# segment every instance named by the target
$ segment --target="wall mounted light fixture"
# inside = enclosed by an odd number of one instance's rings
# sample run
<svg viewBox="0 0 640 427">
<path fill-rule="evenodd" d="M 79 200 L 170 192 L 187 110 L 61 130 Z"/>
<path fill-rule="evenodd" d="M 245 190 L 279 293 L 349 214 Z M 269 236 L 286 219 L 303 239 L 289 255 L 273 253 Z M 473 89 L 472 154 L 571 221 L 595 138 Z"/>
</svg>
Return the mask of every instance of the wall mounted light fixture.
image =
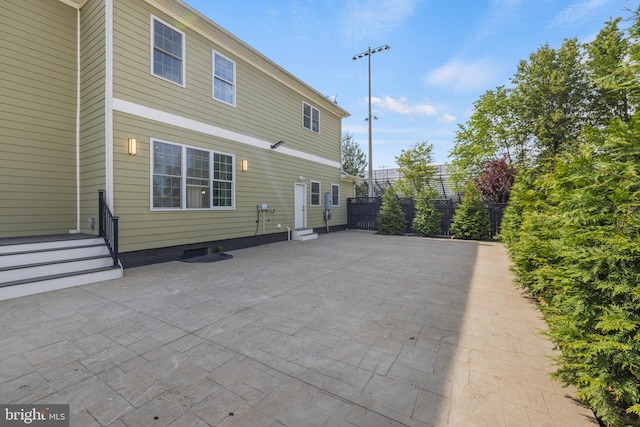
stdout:
<svg viewBox="0 0 640 427">
<path fill-rule="evenodd" d="M 271 149 L 275 149 L 276 148 L 282 144 L 286 143 L 285 142 L 284 140 L 281 140 L 276 143 L 271 145 Z"/>
<path fill-rule="evenodd" d="M 137 155 L 137 139 L 135 138 L 129 138 L 128 141 L 128 154 L 133 156 Z"/>
<path fill-rule="evenodd" d="M 248 170 L 248 160 L 244 159 L 241 162 L 241 169 L 243 172 L 247 172 Z"/>
</svg>

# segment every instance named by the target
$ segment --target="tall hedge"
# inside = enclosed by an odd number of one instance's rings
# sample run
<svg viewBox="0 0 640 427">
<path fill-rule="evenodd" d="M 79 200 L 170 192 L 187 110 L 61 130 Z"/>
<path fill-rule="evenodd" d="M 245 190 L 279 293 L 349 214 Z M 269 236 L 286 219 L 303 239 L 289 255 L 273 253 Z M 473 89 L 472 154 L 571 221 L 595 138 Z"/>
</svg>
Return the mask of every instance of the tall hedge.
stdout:
<svg viewBox="0 0 640 427">
<path fill-rule="evenodd" d="M 559 349 L 557 378 L 576 387 L 579 396 L 607 426 L 640 426 L 640 122 L 636 118 L 627 124 L 617 123 L 605 132 L 593 132 L 576 151 L 558 156 L 552 165 L 545 165 L 545 173 L 531 171 L 518 177 L 503 223 L 503 238 L 509 249 L 518 281 L 530 294 L 538 299 L 549 328 L 549 335 Z"/>
</svg>

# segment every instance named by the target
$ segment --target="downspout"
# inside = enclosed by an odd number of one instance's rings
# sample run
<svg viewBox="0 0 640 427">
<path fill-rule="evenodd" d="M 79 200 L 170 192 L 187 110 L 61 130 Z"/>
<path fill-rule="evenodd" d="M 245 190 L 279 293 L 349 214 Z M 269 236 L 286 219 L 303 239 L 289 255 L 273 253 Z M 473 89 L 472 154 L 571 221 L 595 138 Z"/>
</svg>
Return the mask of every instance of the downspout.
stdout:
<svg viewBox="0 0 640 427">
<path fill-rule="evenodd" d="M 81 19 L 81 13 L 79 7 L 77 10 L 77 62 L 76 66 L 77 76 L 76 89 L 77 93 L 76 102 L 76 127 L 75 131 L 76 147 L 76 229 L 68 232 L 72 234 L 81 233 L 80 222 L 80 207 L 81 203 L 80 186 L 80 116 L 81 112 L 80 107 L 81 93 L 80 95 L 81 85 L 81 55 L 80 51 L 81 45 L 80 39 L 81 35 L 80 27 Z"/>
</svg>

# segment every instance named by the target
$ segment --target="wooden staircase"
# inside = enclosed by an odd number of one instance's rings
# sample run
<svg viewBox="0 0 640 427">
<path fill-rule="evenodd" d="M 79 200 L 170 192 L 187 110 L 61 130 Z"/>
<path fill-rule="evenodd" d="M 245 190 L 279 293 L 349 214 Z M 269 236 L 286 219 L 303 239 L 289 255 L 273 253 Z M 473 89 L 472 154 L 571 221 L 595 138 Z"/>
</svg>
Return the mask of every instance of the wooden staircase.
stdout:
<svg viewBox="0 0 640 427">
<path fill-rule="evenodd" d="M 81 234 L 59 235 L 0 239 L 0 300 L 7 299 L 119 278 L 124 274 L 121 265 L 115 265 L 104 239 L 98 236 Z"/>
</svg>

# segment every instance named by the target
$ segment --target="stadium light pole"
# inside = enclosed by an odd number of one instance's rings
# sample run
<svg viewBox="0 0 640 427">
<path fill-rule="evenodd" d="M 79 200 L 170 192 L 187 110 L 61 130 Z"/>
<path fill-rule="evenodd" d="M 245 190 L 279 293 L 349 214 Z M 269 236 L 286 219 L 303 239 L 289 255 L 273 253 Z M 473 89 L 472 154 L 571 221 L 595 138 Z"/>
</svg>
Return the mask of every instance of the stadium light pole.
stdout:
<svg viewBox="0 0 640 427">
<path fill-rule="evenodd" d="M 378 119 L 372 116 L 371 109 L 371 56 L 376 53 L 391 49 L 390 46 L 385 44 L 376 48 L 369 47 L 367 51 L 354 55 L 352 59 L 354 61 L 367 57 L 368 61 L 368 117 L 364 120 L 368 121 L 368 180 L 369 178 L 368 193 L 369 197 L 374 197 L 372 161 L 372 119 Z"/>
</svg>

